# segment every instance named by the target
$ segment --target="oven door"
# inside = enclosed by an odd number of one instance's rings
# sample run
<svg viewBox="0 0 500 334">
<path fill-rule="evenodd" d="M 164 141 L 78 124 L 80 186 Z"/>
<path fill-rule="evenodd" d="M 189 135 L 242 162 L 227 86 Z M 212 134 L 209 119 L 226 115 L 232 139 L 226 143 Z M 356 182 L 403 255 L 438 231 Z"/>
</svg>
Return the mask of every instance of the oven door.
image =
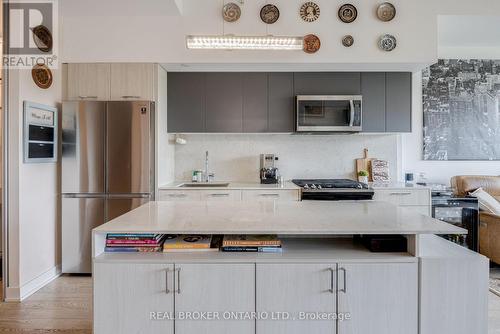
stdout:
<svg viewBox="0 0 500 334">
<path fill-rule="evenodd" d="M 362 96 L 297 96 L 296 119 L 296 132 L 358 132 L 362 130 Z"/>
</svg>

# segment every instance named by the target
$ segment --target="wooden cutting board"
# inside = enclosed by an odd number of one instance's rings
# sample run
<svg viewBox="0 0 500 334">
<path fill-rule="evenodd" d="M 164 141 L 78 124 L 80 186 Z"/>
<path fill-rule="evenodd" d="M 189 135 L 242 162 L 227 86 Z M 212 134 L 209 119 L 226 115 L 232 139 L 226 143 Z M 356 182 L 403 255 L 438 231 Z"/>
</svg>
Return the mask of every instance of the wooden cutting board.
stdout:
<svg viewBox="0 0 500 334">
<path fill-rule="evenodd" d="M 364 157 L 359 159 L 356 159 L 356 176 L 357 178 L 358 173 L 363 170 L 368 171 L 369 174 L 369 178 L 368 176 L 370 182 L 373 181 L 372 177 L 371 166 L 371 162 L 372 160 L 376 160 L 376 158 L 369 158 L 368 155 L 368 149 L 364 148 Z"/>
</svg>

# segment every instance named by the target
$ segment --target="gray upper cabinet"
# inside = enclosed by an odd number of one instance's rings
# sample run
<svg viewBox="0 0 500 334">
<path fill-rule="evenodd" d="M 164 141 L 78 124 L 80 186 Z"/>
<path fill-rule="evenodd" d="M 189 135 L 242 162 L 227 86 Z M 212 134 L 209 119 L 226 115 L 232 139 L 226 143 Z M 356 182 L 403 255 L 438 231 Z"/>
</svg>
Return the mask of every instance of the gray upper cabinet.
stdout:
<svg viewBox="0 0 500 334">
<path fill-rule="evenodd" d="M 361 93 L 363 97 L 363 132 L 386 132 L 386 89 L 385 84 L 386 74 L 383 72 L 370 72 L 361 74 Z"/>
<path fill-rule="evenodd" d="M 168 74 L 168 109 L 167 116 L 168 132 L 174 133 L 179 132 L 205 132 L 204 116 L 205 104 L 205 73 L 180 73 L 172 72 Z"/>
<path fill-rule="evenodd" d="M 213 132 L 217 133 L 232 132 L 239 133 L 243 132 L 243 112 L 242 77 L 242 73 L 206 73 L 206 107 L 205 128 L 206 132 Z"/>
<path fill-rule="evenodd" d="M 173 133 L 192 132 L 213 133 L 289 133 L 295 130 L 295 95 L 363 95 L 363 132 L 411 132 L 412 73 L 406 72 L 371 72 L 361 73 L 357 72 L 295 73 L 229 73 L 186 73 L 168 73 L 168 132 Z"/>
<path fill-rule="evenodd" d="M 293 132 L 295 128 L 294 123 L 294 115 L 295 111 L 294 102 L 295 101 L 293 87 L 293 81 L 294 77 L 293 73 L 269 73 L 268 80 L 269 87 L 268 98 L 268 131 L 272 133 L 278 133 L 282 132 L 286 133 Z"/>
<path fill-rule="evenodd" d="M 320 73 L 295 73 L 294 78 L 294 95 L 359 95 L 361 91 L 361 81 L 359 72 L 324 72 Z"/>
<path fill-rule="evenodd" d="M 411 132 L 412 95 L 412 74 L 408 72 L 388 72 L 386 75 L 386 132 Z"/>
<path fill-rule="evenodd" d="M 243 87 L 243 132 L 250 133 L 266 132 L 268 129 L 268 77 L 267 73 L 242 73 Z"/>
</svg>

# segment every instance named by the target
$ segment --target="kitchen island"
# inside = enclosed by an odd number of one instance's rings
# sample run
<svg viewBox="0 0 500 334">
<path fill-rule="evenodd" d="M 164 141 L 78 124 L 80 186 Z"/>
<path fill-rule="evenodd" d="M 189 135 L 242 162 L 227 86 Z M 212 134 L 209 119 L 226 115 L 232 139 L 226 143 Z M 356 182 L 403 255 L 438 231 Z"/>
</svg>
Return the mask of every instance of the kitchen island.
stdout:
<svg viewBox="0 0 500 334">
<path fill-rule="evenodd" d="M 440 238 L 434 234 L 465 234 L 464 230 L 392 204 L 374 201 L 353 202 L 282 202 L 274 201 L 252 202 L 151 202 L 93 230 L 94 333 L 239 333 L 353 333 L 395 334 L 440 333 L 486 333 L 488 260 L 482 256 Z M 205 252 L 181 253 L 108 253 L 104 251 L 107 233 L 216 234 L 278 234 L 283 243 L 283 254 Z M 370 234 L 407 236 L 408 252 L 372 253 L 356 240 L 356 236 Z"/>
</svg>

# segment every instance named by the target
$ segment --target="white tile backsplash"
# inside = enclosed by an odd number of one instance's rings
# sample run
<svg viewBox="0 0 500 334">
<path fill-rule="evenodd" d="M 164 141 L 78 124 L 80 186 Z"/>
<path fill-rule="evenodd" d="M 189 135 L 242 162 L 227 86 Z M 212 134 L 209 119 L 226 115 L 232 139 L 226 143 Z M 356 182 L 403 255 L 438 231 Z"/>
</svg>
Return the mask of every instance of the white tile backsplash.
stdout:
<svg viewBox="0 0 500 334">
<path fill-rule="evenodd" d="M 176 145 L 175 152 L 175 175 L 177 180 L 190 180 L 193 169 L 204 169 L 205 157 L 205 151 L 209 150 L 210 171 L 215 173 L 215 180 L 236 181 L 259 181 L 260 153 L 275 153 L 279 158 L 277 164 L 281 174 L 285 179 L 302 178 L 355 178 L 355 158 L 361 158 L 365 147 L 369 149 L 369 156 L 389 161 L 391 179 L 396 180 L 401 173 L 399 156 L 400 136 L 395 134 L 373 135 L 300 135 L 278 134 L 190 134 L 182 136 L 187 140 L 187 145 Z"/>
</svg>

